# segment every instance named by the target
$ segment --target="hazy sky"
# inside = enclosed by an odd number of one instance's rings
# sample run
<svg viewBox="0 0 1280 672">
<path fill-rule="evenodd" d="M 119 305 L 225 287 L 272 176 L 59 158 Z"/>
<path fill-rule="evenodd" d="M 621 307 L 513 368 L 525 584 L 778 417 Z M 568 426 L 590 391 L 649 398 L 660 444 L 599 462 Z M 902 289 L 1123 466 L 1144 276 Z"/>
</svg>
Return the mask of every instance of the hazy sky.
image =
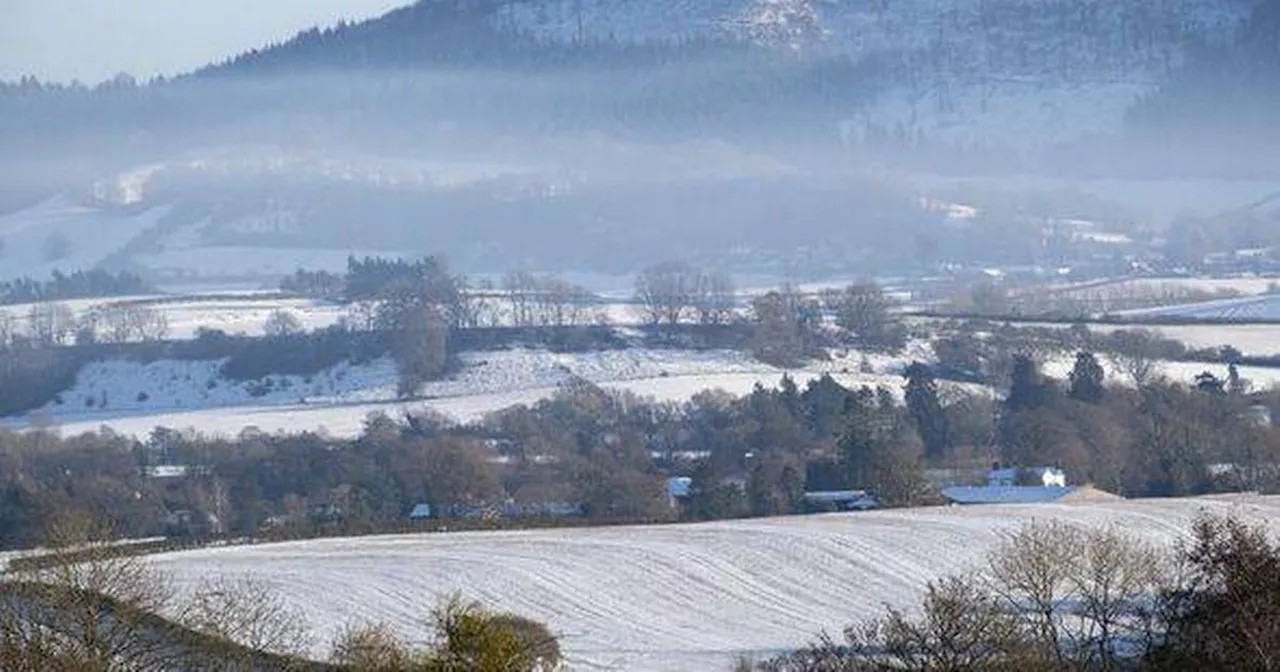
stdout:
<svg viewBox="0 0 1280 672">
<path fill-rule="evenodd" d="M 410 4 L 410 0 L 0 0 L 0 79 L 9 80 L 31 73 L 44 80 L 69 81 L 74 78 L 92 84 L 126 71 L 144 80 L 156 74 L 176 74 L 274 40 L 284 39 L 309 26 L 335 24 L 340 18 L 361 18 L 380 14 L 395 7 Z"/>
</svg>

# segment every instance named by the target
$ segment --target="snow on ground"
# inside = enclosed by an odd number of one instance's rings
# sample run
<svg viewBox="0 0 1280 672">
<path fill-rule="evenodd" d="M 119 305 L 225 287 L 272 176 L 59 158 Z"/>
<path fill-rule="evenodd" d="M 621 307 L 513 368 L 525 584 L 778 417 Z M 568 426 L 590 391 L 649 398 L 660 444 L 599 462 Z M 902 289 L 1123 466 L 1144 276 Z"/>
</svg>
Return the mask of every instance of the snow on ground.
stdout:
<svg viewBox="0 0 1280 672">
<path fill-rule="evenodd" d="M 42 279 L 47 278 L 54 270 L 71 271 L 91 268 L 123 248 L 131 241 L 156 225 L 168 212 L 168 207 L 158 207 L 139 212 L 115 211 L 83 206 L 66 197 L 60 196 L 18 212 L 0 216 L 0 240 L 4 241 L 3 256 L 0 260 L 0 281 L 25 276 Z"/>
<path fill-rule="evenodd" d="M 1228 377 L 1228 367 L 1223 364 L 1211 364 L 1195 362 L 1155 361 L 1153 375 L 1163 377 L 1173 382 L 1189 385 L 1194 383 L 1197 375 L 1204 372 L 1211 373 L 1221 380 L 1226 381 Z M 1242 379 L 1248 382 L 1251 390 L 1266 391 L 1280 383 L 1280 369 L 1274 368 L 1247 366 L 1239 366 L 1238 370 Z M 1062 354 L 1051 358 L 1043 364 L 1042 370 L 1045 375 L 1065 381 L 1074 364 L 1075 354 Z M 1104 355 L 1097 358 L 1106 373 L 1108 381 L 1125 385 L 1132 385 L 1132 378 L 1127 374 L 1109 358 Z"/>
<path fill-rule="evenodd" d="M 179 339 L 194 338 L 199 328 L 219 329 L 233 335 L 262 336 L 268 316 L 277 311 L 283 311 L 297 317 L 302 330 L 307 331 L 325 328 L 337 324 L 344 314 L 344 308 L 338 304 L 308 299 L 282 299 L 256 300 L 249 297 L 240 298 L 186 301 L 170 303 L 156 303 L 150 307 L 165 315 L 170 327 L 169 337 Z"/>
<path fill-rule="evenodd" d="M 1087 527 L 1112 525 L 1166 547 L 1187 533 L 1192 520 L 1204 511 L 1235 512 L 1278 528 L 1280 498 L 1242 496 L 1233 498 L 1139 500 L 1099 503 L 933 508 L 661 526 L 409 535 L 333 539 L 199 550 L 155 556 L 153 562 L 187 591 L 214 575 L 251 576 L 278 591 L 288 603 L 302 611 L 315 636 L 314 655 L 325 656 L 330 641 L 345 624 L 386 620 L 418 642 L 428 637 L 423 624 L 429 608 L 455 591 L 495 609 L 510 610 L 546 622 L 557 635 L 573 670 L 728 670 L 738 652 L 777 652 L 806 644 L 822 631 L 836 633 L 854 621 L 880 614 L 883 602 L 902 607 L 915 606 L 927 580 L 976 569 L 1004 532 L 1031 520 L 1049 518 Z"/>
<path fill-rule="evenodd" d="M 1107 334 L 1122 330 L 1146 329 L 1161 337 L 1175 340 L 1192 349 L 1205 349 L 1229 346 L 1236 348 L 1245 356 L 1256 357 L 1280 355 L 1280 324 L 1174 325 L 1164 325 L 1097 323 L 1087 323 L 1087 327 L 1092 333 Z M 1067 328 L 1072 326 L 1064 323 L 1019 323 L 1018 326 L 1060 328 Z"/>
<path fill-rule="evenodd" d="M 1065 295 L 1081 295 L 1085 297 L 1139 298 L 1168 296 L 1172 297 L 1185 296 L 1191 291 L 1232 297 L 1236 295 L 1253 296 L 1265 294 L 1280 286 L 1280 278 L 1248 276 L 1243 277 L 1155 277 L 1123 278 L 1111 280 L 1095 280 L 1052 287 L 1053 293 Z"/>
<path fill-rule="evenodd" d="M 219 378 L 220 361 L 95 362 L 83 369 L 74 386 L 61 395 L 62 401 L 9 423 L 17 427 L 53 422 L 66 434 L 95 430 L 104 425 L 121 433 L 144 436 L 157 426 L 189 428 L 208 434 L 235 434 L 251 426 L 267 432 L 325 430 L 338 436 L 358 435 L 368 414 L 380 411 L 395 415 L 407 410 L 430 408 L 464 422 L 476 421 L 492 411 L 549 397 L 562 385 L 578 377 L 610 389 L 631 392 L 660 401 L 683 401 L 706 389 L 719 389 L 737 395 L 749 393 L 756 384 L 775 386 L 789 373 L 800 387 L 827 372 L 847 387 L 883 386 L 899 394 L 903 383 L 900 374 L 908 359 L 877 355 L 864 357 L 856 352 L 834 352 L 831 360 L 789 371 L 753 360 L 745 354 L 729 350 L 692 351 L 632 348 L 621 350 L 566 354 L 530 349 L 470 352 L 461 354 L 462 368 L 453 377 L 428 383 L 420 390 L 423 400 L 397 402 L 395 365 L 386 358 L 362 365 L 344 363 L 313 376 L 271 376 L 269 388 L 261 381 L 238 383 Z M 925 344 L 913 343 L 907 357 L 926 360 Z"/>
<path fill-rule="evenodd" d="M 1114 316 L 1138 320 L 1143 318 L 1150 319 L 1167 318 L 1217 320 L 1280 320 L 1280 294 L 1267 294 L 1267 295 L 1225 299 L 1153 308 L 1117 311 Z M 1273 279 L 1268 281 L 1272 283 L 1278 282 Z"/>
<path fill-rule="evenodd" d="M 65 305 L 76 319 L 81 319 L 92 311 L 122 304 L 141 304 L 163 315 L 169 326 L 168 339 L 193 339 L 200 328 L 218 329 L 232 335 L 262 336 L 268 316 L 277 311 L 284 311 L 296 317 L 302 330 L 322 329 L 336 324 L 344 316 L 344 308 L 338 304 L 308 299 L 287 299 L 276 297 L 254 298 L 250 293 L 232 298 L 202 298 L 195 296 L 178 299 L 162 296 L 120 297 L 58 301 L 49 303 Z M 29 329 L 29 319 L 33 304 L 0 306 L 0 318 L 9 320 L 16 333 L 26 333 Z"/>
<path fill-rule="evenodd" d="M 240 382 L 224 379 L 219 371 L 225 360 L 162 360 L 146 363 L 120 359 L 92 362 L 82 369 L 74 385 L 60 394 L 61 403 L 53 402 L 42 410 L 56 419 L 107 418 L 121 414 L 148 414 L 243 405 L 280 405 L 304 403 L 311 398 L 335 401 L 371 394 L 394 397 L 396 376 L 394 364 L 385 358 L 362 366 L 344 362 L 312 376 L 271 376 L 266 379 Z"/>
</svg>

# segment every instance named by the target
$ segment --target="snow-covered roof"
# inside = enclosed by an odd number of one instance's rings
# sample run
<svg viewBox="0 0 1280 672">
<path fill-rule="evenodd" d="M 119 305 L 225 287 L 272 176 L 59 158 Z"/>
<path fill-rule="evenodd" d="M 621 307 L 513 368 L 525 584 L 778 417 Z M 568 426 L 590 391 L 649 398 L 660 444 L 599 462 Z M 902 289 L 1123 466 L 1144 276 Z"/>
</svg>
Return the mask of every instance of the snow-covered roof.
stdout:
<svg viewBox="0 0 1280 672">
<path fill-rule="evenodd" d="M 409 515 L 410 519 L 430 518 L 431 514 L 431 508 L 429 504 L 422 503 L 415 505 Z"/>
<path fill-rule="evenodd" d="M 178 478 L 186 476 L 189 468 L 185 465 L 153 465 L 146 468 L 146 475 L 153 478 Z"/>
<path fill-rule="evenodd" d="M 804 499 L 815 502 L 832 502 L 851 501 L 869 498 L 869 493 L 863 490 L 840 490 L 838 491 L 812 491 L 804 493 Z"/>
</svg>

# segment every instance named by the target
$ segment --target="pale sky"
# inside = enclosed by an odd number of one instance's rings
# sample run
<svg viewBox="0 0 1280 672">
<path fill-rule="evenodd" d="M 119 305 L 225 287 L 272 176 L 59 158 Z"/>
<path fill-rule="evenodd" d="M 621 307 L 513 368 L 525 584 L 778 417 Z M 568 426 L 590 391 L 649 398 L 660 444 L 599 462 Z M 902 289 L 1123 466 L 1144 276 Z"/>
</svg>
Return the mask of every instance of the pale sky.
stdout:
<svg viewBox="0 0 1280 672">
<path fill-rule="evenodd" d="M 396 7 L 410 4 L 411 0 L 0 0 L 0 80 L 12 80 L 29 73 L 43 80 L 68 82 L 74 78 L 91 85 L 125 71 L 143 80 L 157 74 L 174 75 L 272 41 L 279 41 L 313 25 L 328 26 L 344 18 L 350 20 L 378 15 Z"/>
</svg>

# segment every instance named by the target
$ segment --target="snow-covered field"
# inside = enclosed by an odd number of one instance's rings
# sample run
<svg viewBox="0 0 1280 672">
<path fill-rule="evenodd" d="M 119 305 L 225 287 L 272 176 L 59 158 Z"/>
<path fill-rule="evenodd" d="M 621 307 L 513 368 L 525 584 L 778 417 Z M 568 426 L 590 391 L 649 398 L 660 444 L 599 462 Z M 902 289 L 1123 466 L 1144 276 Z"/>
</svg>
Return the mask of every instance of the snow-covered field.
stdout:
<svg viewBox="0 0 1280 672">
<path fill-rule="evenodd" d="M 1280 324 L 1208 324 L 1164 325 L 1135 323 L 1084 323 L 1091 333 L 1108 334 L 1118 331 L 1140 329 L 1149 331 L 1161 337 L 1178 341 L 1191 349 L 1208 349 L 1232 346 L 1246 356 L 1255 357 L 1280 355 Z M 1015 327 L 1066 329 L 1073 325 L 1061 322 L 1018 322 Z"/>
<path fill-rule="evenodd" d="M 154 304 L 153 308 L 165 315 L 170 327 L 169 337 L 179 339 L 194 338 L 199 328 L 218 329 L 234 335 L 261 336 L 268 317 L 277 311 L 283 311 L 296 317 L 301 328 L 306 331 L 325 328 L 337 324 L 344 314 L 343 308 L 337 304 L 307 299 L 283 299 L 257 300 L 246 298 L 188 301 Z"/>
<path fill-rule="evenodd" d="M 1210 364 L 1195 362 L 1158 361 L 1154 363 L 1153 375 L 1165 378 L 1173 382 L 1189 385 L 1193 383 L 1198 374 L 1208 372 L 1225 381 L 1228 376 L 1228 366 L 1221 364 Z M 1266 391 L 1280 383 L 1280 369 L 1249 366 L 1239 366 L 1238 370 L 1241 378 L 1247 382 L 1252 391 Z M 1066 379 L 1074 364 L 1074 355 L 1065 354 L 1049 358 L 1042 367 L 1043 374 L 1062 380 Z M 1109 382 L 1124 385 L 1132 385 L 1132 379 L 1110 359 L 1101 355 L 1098 360 L 1103 367 Z"/>
<path fill-rule="evenodd" d="M 1247 356 L 1265 356 L 1280 355 L 1280 324 L 1272 325 L 1245 324 L 1239 325 L 1190 325 L 1162 326 L 1090 324 L 1090 330 L 1105 333 L 1122 329 L 1146 328 L 1164 337 L 1176 340 L 1191 348 L 1216 348 L 1224 346 L 1232 346 Z"/>
<path fill-rule="evenodd" d="M 1077 283 L 1052 288 L 1055 293 L 1088 297 L 1138 298 L 1185 295 L 1190 292 L 1221 295 L 1225 298 L 1239 296 L 1253 296 L 1265 294 L 1280 286 L 1280 278 L 1250 277 L 1141 277 Z"/>
<path fill-rule="evenodd" d="M 139 212 L 104 210 L 85 206 L 61 195 L 20 212 L 0 216 L 0 238 L 4 241 L 3 260 L 0 264 L 0 281 L 24 276 L 45 279 L 55 270 L 70 271 L 92 268 L 156 225 L 169 212 L 167 207 L 158 207 Z"/>
<path fill-rule="evenodd" d="M 1248 321 L 1253 320 L 1280 320 L 1280 295 L 1276 294 L 1224 299 L 1146 309 L 1119 311 L 1114 315 L 1137 320 L 1142 319 L 1174 318 L 1187 319 Z M 1277 282 L 1273 279 L 1267 282 Z"/>
<path fill-rule="evenodd" d="M 172 339 L 193 339 L 200 328 L 217 329 L 232 335 L 261 336 L 268 318 L 273 312 L 282 311 L 295 317 L 303 330 L 321 329 L 338 323 L 345 313 L 342 306 L 322 301 L 264 296 L 256 299 L 251 291 L 230 298 L 189 296 L 185 297 L 145 296 L 71 300 L 50 302 L 66 306 L 77 320 L 84 318 L 90 313 L 119 305 L 132 304 L 142 305 L 164 316 L 169 328 L 166 337 Z M 0 319 L 8 320 L 15 333 L 25 333 L 29 331 L 32 304 L 0 306 Z"/>
<path fill-rule="evenodd" d="M 18 427 L 52 422 L 66 434 L 94 430 L 104 424 L 121 433 L 144 436 L 157 426 L 188 428 L 211 434 L 235 434 L 249 426 L 265 431 L 301 431 L 323 429 L 340 437 L 358 434 L 368 413 L 431 408 L 465 423 L 478 420 L 491 411 L 552 396 L 561 385 L 579 377 L 609 389 L 628 391 L 660 401 L 685 401 L 702 390 L 717 389 L 741 396 L 758 384 L 775 387 L 788 372 L 800 387 L 826 372 L 846 386 L 883 386 L 900 393 L 905 358 L 866 356 L 870 372 L 861 372 L 862 356 L 856 353 L 835 353 L 830 361 L 814 363 L 803 369 L 787 371 L 755 360 L 740 352 L 725 350 L 696 351 L 632 348 L 588 353 L 558 354 L 543 350 L 521 349 L 462 353 L 462 369 L 451 378 L 428 383 L 420 390 L 424 400 L 397 402 L 395 364 L 385 359 L 362 365 L 344 363 L 313 376 L 273 376 L 266 380 L 237 383 L 219 377 L 220 361 L 97 362 L 87 366 L 61 400 L 11 423 Z M 927 352 L 914 352 L 914 358 L 927 358 Z"/>
<path fill-rule="evenodd" d="M 332 638 L 345 624 L 386 620 L 418 642 L 428 636 L 422 622 L 437 600 L 455 592 L 493 608 L 514 611 L 546 622 L 558 636 L 573 670 L 729 670 L 736 653 L 782 651 L 810 642 L 821 630 L 837 634 L 844 625 L 879 614 L 883 602 L 908 608 L 916 603 L 927 580 L 976 569 L 1002 533 L 1033 519 L 1049 518 L 1083 526 L 1114 526 L 1166 546 L 1186 533 L 1192 520 L 1204 511 L 1237 513 L 1278 527 L 1280 498 L 1243 496 L 1235 498 L 1173 499 L 1051 505 L 932 508 L 682 525 L 364 537 L 210 549 L 154 556 L 154 563 L 186 590 L 215 575 L 250 575 L 279 591 L 287 602 L 303 612 L 315 636 L 314 654 L 324 656 Z"/>
</svg>

